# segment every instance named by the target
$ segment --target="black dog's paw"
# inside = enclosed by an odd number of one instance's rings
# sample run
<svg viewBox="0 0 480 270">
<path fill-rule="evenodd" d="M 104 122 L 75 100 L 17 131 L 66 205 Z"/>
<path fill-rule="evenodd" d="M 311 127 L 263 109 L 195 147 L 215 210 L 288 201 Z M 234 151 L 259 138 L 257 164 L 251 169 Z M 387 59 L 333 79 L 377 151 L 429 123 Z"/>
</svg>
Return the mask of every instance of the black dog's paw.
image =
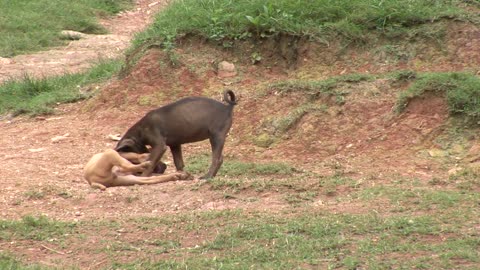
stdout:
<svg viewBox="0 0 480 270">
<path fill-rule="evenodd" d="M 162 162 L 159 162 L 155 167 L 153 171 L 153 173 L 158 174 L 163 174 L 165 171 L 167 167 L 168 166 L 164 163 Z"/>
<path fill-rule="evenodd" d="M 203 175 L 205 176 L 202 176 L 198 179 L 203 180 L 208 180 L 212 179 L 212 177 L 208 175 Z"/>
</svg>

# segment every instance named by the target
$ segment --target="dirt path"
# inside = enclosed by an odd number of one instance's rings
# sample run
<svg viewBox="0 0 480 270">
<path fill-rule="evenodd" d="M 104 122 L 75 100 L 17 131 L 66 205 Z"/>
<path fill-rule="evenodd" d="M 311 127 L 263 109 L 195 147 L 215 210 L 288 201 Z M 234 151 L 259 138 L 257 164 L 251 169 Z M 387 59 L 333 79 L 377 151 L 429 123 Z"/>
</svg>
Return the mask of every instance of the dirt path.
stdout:
<svg viewBox="0 0 480 270">
<path fill-rule="evenodd" d="M 168 0 L 135 0 L 135 7 L 130 10 L 123 12 L 112 18 L 104 19 L 99 22 L 108 29 L 109 34 L 103 35 L 85 35 L 80 40 L 72 41 L 65 47 L 60 47 L 32 54 L 25 55 L 21 55 L 11 58 L 0 58 L 0 82 L 13 78 L 17 78 L 26 74 L 37 76 L 48 76 L 66 73 L 73 73 L 84 70 L 89 67 L 94 63 L 102 59 L 109 59 L 122 56 L 123 51 L 128 47 L 130 41 L 134 35 L 148 25 L 152 18 L 153 14 L 168 3 Z"/>
</svg>

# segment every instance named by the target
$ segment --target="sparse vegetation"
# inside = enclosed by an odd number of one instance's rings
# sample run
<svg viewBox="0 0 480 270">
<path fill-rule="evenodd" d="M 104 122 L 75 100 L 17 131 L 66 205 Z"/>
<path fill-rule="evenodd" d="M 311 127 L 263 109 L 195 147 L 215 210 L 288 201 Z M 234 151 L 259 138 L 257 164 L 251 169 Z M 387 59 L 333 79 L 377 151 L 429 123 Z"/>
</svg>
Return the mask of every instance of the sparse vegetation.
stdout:
<svg viewBox="0 0 480 270">
<path fill-rule="evenodd" d="M 223 175 L 234 176 L 241 176 L 264 175 L 272 175 L 276 174 L 281 175 L 288 175 L 293 174 L 296 170 L 292 167 L 284 163 L 278 163 L 274 162 L 266 163 L 262 163 L 244 162 L 236 160 L 225 159 L 218 173 L 219 176 Z M 189 158 L 186 162 L 186 170 L 192 173 L 197 174 L 205 173 L 208 169 L 211 159 L 210 155 L 206 155 L 202 154 Z"/>
<path fill-rule="evenodd" d="M 4 1 L 0 2 L 0 45 L 0 57 L 9 57 L 25 53 L 44 49 L 48 47 L 65 44 L 61 35 L 61 30 L 73 30 L 90 34 L 98 34 L 107 32 L 104 28 L 98 24 L 96 17 L 98 16 L 114 14 L 127 7 L 131 4 L 131 0 L 111 1 L 113 0 L 81 0 L 77 1 L 57 0 L 17 1 Z"/>
<path fill-rule="evenodd" d="M 348 75 L 333 77 L 323 80 L 297 80 L 274 83 L 268 86 L 268 89 L 277 91 L 281 94 L 284 94 L 294 92 L 299 92 L 308 95 L 310 100 L 315 100 L 322 97 L 333 97 L 335 102 L 340 105 L 343 104 L 345 97 L 348 93 L 338 90 L 340 85 L 344 83 L 350 83 L 352 84 L 376 79 L 373 75 L 359 74 L 351 74 Z"/>
</svg>

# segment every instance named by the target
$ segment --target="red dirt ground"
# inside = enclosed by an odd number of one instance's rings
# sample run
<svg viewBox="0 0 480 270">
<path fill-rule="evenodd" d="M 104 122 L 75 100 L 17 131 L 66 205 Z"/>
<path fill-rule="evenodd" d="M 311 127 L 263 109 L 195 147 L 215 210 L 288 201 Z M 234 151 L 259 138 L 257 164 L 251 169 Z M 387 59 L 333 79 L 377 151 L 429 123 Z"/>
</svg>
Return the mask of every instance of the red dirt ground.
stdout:
<svg viewBox="0 0 480 270">
<path fill-rule="evenodd" d="M 305 97 L 294 94 L 280 97 L 274 89 L 261 93 L 267 84 L 283 80 L 304 78 L 321 79 L 335 75 L 360 72 L 376 74 L 400 69 L 431 71 L 478 70 L 480 62 L 480 32 L 478 28 L 462 24 L 453 24 L 448 34 L 447 54 L 436 51 L 430 54 L 435 60 L 428 60 L 418 57 L 408 61 L 392 63 L 380 61 L 368 52 L 348 52 L 339 59 L 321 59 L 314 45 L 306 49 L 297 69 L 285 71 L 265 65 L 253 65 L 238 58 L 234 53 L 206 44 L 185 44 L 176 50 L 180 63 L 176 68 L 165 64 L 166 53 L 155 50 L 148 51 L 127 77 L 109 82 L 94 99 L 77 103 L 58 106 L 54 115 L 34 118 L 22 117 L 0 121 L 0 155 L 2 187 L 0 194 L 0 219 L 18 219 L 26 215 L 43 215 L 65 221 L 84 220 L 122 219 L 217 209 L 236 209 L 278 211 L 291 207 L 278 192 L 241 192 L 236 198 L 226 198 L 222 192 L 209 187 L 208 183 L 196 181 L 174 182 L 151 186 L 111 188 L 104 192 L 91 189 L 82 177 L 82 168 L 92 155 L 115 145 L 107 135 L 122 133 L 148 110 L 184 96 L 203 95 L 219 99 L 219 93 L 226 87 L 234 89 L 241 99 L 235 110 L 235 119 L 225 150 L 226 157 L 255 162 L 281 161 L 324 175 L 330 175 L 340 168 L 349 176 L 375 184 L 388 183 L 391 176 L 406 176 L 426 181 L 436 177 L 445 177 L 458 161 L 454 158 L 448 160 L 432 158 L 427 151 L 431 149 L 444 149 L 434 140 L 447 122 L 448 114 L 444 99 L 439 97 L 418 99 L 411 102 L 404 113 L 398 116 L 392 112 L 397 94 L 407 86 L 397 87 L 385 78 L 344 87 L 348 94 L 344 105 L 330 105 L 326 111 L 306 114 L 279 142 L 266 149 L 254 145 L 251 140 L 257 135 L 263 120 L 270 116 L 286 115 L 287 111 L 305 102 Z M 20 254 L 26 261 L 52 264 L 60 258 L 66 263 L 95 268 L 102 266 L 105 262 L 102 254 L 89 255 L 88 250 L 78 254 L 58 254 L 28 241 L 10 243 L 0 242 L 0 249 Z M 142 10 L 154 1 L 139 1 L 140 9 L 103 22 L 113 33 L 124 36 L 122 43 L 148 21 L 148 14 Z M 310 204 L 332 212 L 360 212 L 375 209 L 382 213 L 382 205 L 369 206 L 335 202 L 335 197 L 321 195 Z M 214 64 L 226 59 L 236 64 L 240 75 L 232 78 L 219 78 L 216 74 Z M 209 153 L 207 142 L 184 146 L 185 157 L 198 153 Z M 465 151 L 458 153 L 458 159 L 464 157 L 472 146 L 478 145 L 479 137 L 466 142 Z M 50 54 L 46 52 L 30 56 L 22 56 L 18 58 L 35 60 L 38 55 Z M 74 71 L 83 64 L 71 68 L 61 64 L 58 69 Z M 76 243 L 81 247 L 96 242 L 91 237 L 83 243 Z M 153 232 L 144 232 L 137 237 L 146 237 Z M 2 66 L 2 75 L 10 67 Z M 337 193 L 349 193 L 346 187 Z M 11 65 L 13 75 L 18 69 Z M 58 50 L 71 50 L 74 46 Z M 166 161 L 171 162 L 169 153 Z"/>
</svg>

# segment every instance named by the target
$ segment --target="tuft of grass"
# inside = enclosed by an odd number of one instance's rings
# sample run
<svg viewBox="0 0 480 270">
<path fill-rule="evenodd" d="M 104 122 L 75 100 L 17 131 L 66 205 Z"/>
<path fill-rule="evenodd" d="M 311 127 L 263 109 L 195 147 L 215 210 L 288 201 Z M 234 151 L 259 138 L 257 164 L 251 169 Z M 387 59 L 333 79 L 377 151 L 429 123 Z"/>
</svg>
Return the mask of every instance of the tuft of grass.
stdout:
<svg viewBox="0 0 480 270">
<path fill-rule="evenodd" d="M 33 216 L 24 216 L 20 221 L 0 220 L 0 239 L 2 240 L 23 239 L 40 241 L 62 237 L 66 234 L 70 234 L 74 231 L 76 224 L 74 223 L 64 222 L 51 220 L 44 216 L 35 217 Z"/>
<path fill-rule="evenodd" d="M 45 267 L 40 265 L 34 264 L 23 264 L 23 263 L 19 261 L 13 256 L 0 251 L 0 269 L 11 270 L 39 270 L 54 269 L 50 267 Z"/>
<path fill-rule="evenodd" d="M 82 88 L 90 84 L 101 82 L 103 80 L 110 78 L 120 70 L 122 62 L 117 60 L 110 60 L 101 62 L 86 72 L 74 74 L 67 74 L 62 76 L 38 79 L 25 75 L 23 79 L 19 80 L 12 80 L 0 85 L 0 114 L 11 113 L 14 115 L 24 114 L 35 115 L 52 113 L 54 106 L 60 103 L 66 103 L 73 102 L 90 97 L 93 93 L 88 91 L 84 92 Z"/>
<path fill-rule="evenodd" d="M 106 30 L 97 22 L 96 17 L 99 15 L 112 15 L 126 8 L 131 4 L 132 0 L 122 0 L 118 1 L 106 0 L 81 0 L 77 1 L 59 0 L 39 0 L 35 1 L 0 1 L 0 37 L 0 57 L 11 57 L 16 55 L 39 50 L 49 47 L 64 44 L 63 36 L 61 36 L 61 30 L 73 30 L 90 34 L 97 34 L 106 33 Z"/>
<path fill-rule="evenodd" d="M 174 45 L 175 38 L 187 34 L 194 34 L 218 41 L 244 39 L 252 37 L 266 37 L 285 33 L 291 35 L 312 37 L 324 40 L 327 36 L 340 36 L 353 42 L 366 40 L 366 34 L 372 31 L 385 34 L 432 22 L 444 18 L 463 18 L 467 12 L 458 7 L 462 1 L 454 0 L 419 1 L 403 0 L 386 1 L 378 0 L 342 0 L 338 1 L 322 0 L 313 1 L 303 0 L 296 1 L 284 0 L 241 0 L 237 1 L 223 0 L 178 0 L 173 2 L 163 11 L 157 15 L 154 23 L 149 29 L 138 35 L 134 43 L 134 47 L 161 40 L 166 47 Z"/>
<path fill-rule="evenodd" d="M 450 115 L 462 115 L 471 120 L 476 121 L 480 120 L 480 77 L 467 73 L 459 73 L 453 72 L 451 73 L 428 73 L 417 75 L 417 77 L 409 88 L 400 94 L 396 104 L 396 111 L 399 113 L 403 111 L 408 105 L 409 101 L 415 98 L 423 95 L 427 93 L 431 93 L 445 95 L 449 109 Z"/>
</svg>

